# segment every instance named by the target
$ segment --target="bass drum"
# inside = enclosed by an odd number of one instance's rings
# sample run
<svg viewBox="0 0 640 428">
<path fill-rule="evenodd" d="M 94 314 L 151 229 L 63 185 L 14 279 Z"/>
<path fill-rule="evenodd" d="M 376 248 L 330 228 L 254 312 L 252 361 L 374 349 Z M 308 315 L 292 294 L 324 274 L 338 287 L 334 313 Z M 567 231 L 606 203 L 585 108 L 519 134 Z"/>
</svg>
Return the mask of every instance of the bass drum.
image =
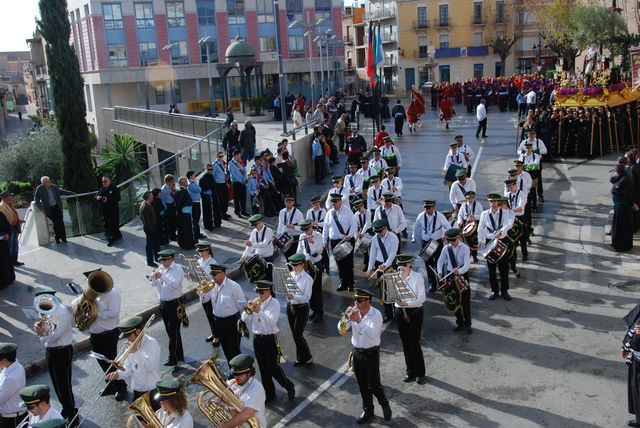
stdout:
<svg viewBox="0 0 640 428">
<path fill-rule="evenodd" d="M 462 299 L 461 292 L 456 284 L 455 280 L 452 278 L 448 279 L 447 283 L 441 290 L 443 293 L 443 300 L 445 307 L 448 311 L 453 313 L 457 311 L 460 306 Z"/>
<path fill-rule="evenodd" d="M 259 280 L 265 279 L 267 275 L 268 269 L 268 264 L 265 259 L 258 255 L 254 255 L 246 261 L 242 268 L 249 282 L 253 283 Z"/>
<path fill-rule="evenodd" d="M 468 223 L 464 227 L 462 232 L 464 241 L 468 245 L 471 250 L 478 250 L 478 221 L 473 221 Z"/>
<path fill-rule="evenodd" d="M 509 229 L 507 233 L 507 237 L 515 244 L 521 237 L 524 231 L 524 223 L 518 219 L 516 218 L 514 221 L 513 226 Z"/>
</svg>

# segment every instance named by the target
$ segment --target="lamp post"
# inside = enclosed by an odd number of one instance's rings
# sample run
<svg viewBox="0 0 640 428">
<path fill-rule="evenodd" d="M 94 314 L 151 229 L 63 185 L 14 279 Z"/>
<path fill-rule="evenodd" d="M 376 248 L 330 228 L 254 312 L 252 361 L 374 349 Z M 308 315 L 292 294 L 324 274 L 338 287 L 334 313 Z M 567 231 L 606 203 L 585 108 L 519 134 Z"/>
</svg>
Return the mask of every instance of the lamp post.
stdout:
<svg viewBox="0 0 640 428">
<path fill-rule="evenodd" d="M 336 49 L 344 46 L 344 42 L 341 40 L 337 39 L 337 37 L 333 35 L 334 39 L 331 45 L 331 46 L 334 50 L 333 49 L 332 62 L 332 66 L 334 69 L 334 73 L 333 86 L 334 92 L 339 82 L 339 76 L 338 69 L 334 68 L 337 61 L 336 58 L 337 57 L 336 53 Z"/>
<path fill-rule="evenodd" d="M 287 135 L 287 119 L 286 114 L 285 91 L 285 78 L 282 59 L 281 37 L 280 28 L 279 5 L 279 0 L 274 0 L 274 8 L 276 32 L 276 45 L 278 60 L 279 87 L 280 95 L 280 107 L 281 111 L 283 135 Z"/>
<path fill-rule="evenodd" d="M 313 39 L 314 42 L 317 42 L 320 62 L 320 81 L 321 79 L 320 88 L 320 97 L 322 97 L 322 95 L 324 84 L 323 64 L 322 45 L 322 40 L 320 34 Z"/>
<path fill-rule="evenodd" d="M 198 40 L 198 44 L 205 44 L 206 49 L 207 69 L 209 88 L 210 112 L 210 116 L 213 116 L 214 108 L 214 102 L 212 82 L 211 67 L 210 54 L 210 50 L 209 43 L 215 39 L 209 36 L 205 36 Z"/>
<path fill-rule="evenodd" d="M 313 40 L 318 43 L 320 52 L 320 58 L 322 87 L 321 86 L 320 96 L 323 97 L 326 83 L 329 81 L 330 77 L 329 73 L 328 46 L 329 41 L 336 38 L 332 29 L 327 29 L 326 32 L 318 34 Z M 324 45 L 325 49 L 325 52 L 327 64 L 326 63 L 327 76 L 327 80 L 325 80 L 322 63 L 323 59 L 323 54 L 322 49 Z"/>
<path fill-rule="evenodd" d="M 170 95 L 171 103 L 175 105 L 174 92 L 174 74 L 172 58 L 172 49 L 176 47 L 178 45 L 175 43 L 170 43 L 166 45 L 161 49 L 164 50 L 169 51 L 170 58 L 170 62 L 171 82 Z"/>
<path fill-rule="evenodd" d="M 145 103 L 145 107 L 148 111 L 150 108 L 150 106 L 148 94 L 148 83 L 146 75 L 146 73 L 143 69 L 144 81 Z M 148 65 L 148 53 L 143 51 L 140 55 L 141 66 L 144 68 Z"/>
<path fill-rule="evenodd" d="M 315 29 L 320 26 L 326 25 L 327 21 L 324 19 L 319 19 L 314 22 L 309 22 L 309 12 L 306 13 L 306 22 L 302 22 L 297 20 L 293 21 L 288 27 L 289 29 L 302 28 L 305 30 L 304 36 L 307 37 L 307 44 L 309 51 L 309 68 L 311 84 L 311 101 L 312 105 L 315 105 L 314 97 L 316 92 L 315 83 L 315 74 L 313 68 L 313 52 L 312 37 L 315 33 Z"/>
</svg>

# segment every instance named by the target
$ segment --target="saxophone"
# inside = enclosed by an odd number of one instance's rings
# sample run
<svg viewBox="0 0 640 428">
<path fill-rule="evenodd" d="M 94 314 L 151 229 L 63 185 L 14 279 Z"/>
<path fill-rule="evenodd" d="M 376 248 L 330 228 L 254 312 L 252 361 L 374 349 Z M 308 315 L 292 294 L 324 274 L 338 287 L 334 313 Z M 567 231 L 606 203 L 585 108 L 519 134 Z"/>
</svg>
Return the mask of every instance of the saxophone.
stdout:
<svg viewBox="0 0 640 428">
<path fill-rule="evenodd" d="M 130 405 L 128 407 L 133 413 L 129 418 L 127 422 L 127 427 L 132 427 L 136 428 L 141 426 L 147 428 L 163 428 L 164 426 L 155 414 L 151 405 L 148 391 L 145 394 L 141 396 Z M 138 418 L 142 418 L 144 422 L 140 422 Z"/>
<path fill-rule="evenodd" d="M 180 257 L 187 263 L 188 269 L 188 276 L 192 281 L 197 283 L 196 290 L 197 294 L 200 295 L 207 293 L 211 291 L 215 285 L 215 281 L 209 280 L 204 270 L 198 263 L 196 257 L 186 256 L 180 254 Z M 205 282 L 203 285 L 203 281 Z"/>
</svg>

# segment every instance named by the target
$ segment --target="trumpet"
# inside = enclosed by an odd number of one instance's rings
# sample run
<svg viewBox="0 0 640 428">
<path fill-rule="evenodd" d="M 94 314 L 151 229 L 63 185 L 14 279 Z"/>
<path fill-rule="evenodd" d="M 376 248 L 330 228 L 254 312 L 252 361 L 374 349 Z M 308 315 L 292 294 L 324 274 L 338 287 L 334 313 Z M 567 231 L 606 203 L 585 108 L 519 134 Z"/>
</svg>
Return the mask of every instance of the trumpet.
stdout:
<svg viewBox="0 0 640 428">
<path fill-rule="evenodd" d="M 164 266 L 161 266 L 159 267 L 149 274 L 146 275 L 146 279 L 150 281 L 153 281 L 155 278 L 155 274 L 159 272 L 163 274 L 165 269 Z"/>
<path fill-rule="evenodd" d="M 51 316 L 53 313 L 61 304 L 57 297 L 50 295 L 39 295 L 34 300 L 34 307 L 40 316 L 40 318 L 33 324 L 33 329 L 39 337 L 47 336 L 53 333 L 56 328 L 56 324 L 52 321 Z"/>
<path fill-rule="evenodd" d="M 355 307 L 350 307 L 341 314 L 341 318 L 338 326 L 339 332 L 341 336 L 346 336 L 347 328 L 347 323 L 352 315 L 355 314 L 360 314 L 359 308 Z"/>
<path fill-rule="evenodd" d="M 260 297 L 256 297 L 248 302 L 247 307 L 244 308 L 244 312 L 249 315 L 253 314 L 254 310 L 260 305 Z"/>
</svg>

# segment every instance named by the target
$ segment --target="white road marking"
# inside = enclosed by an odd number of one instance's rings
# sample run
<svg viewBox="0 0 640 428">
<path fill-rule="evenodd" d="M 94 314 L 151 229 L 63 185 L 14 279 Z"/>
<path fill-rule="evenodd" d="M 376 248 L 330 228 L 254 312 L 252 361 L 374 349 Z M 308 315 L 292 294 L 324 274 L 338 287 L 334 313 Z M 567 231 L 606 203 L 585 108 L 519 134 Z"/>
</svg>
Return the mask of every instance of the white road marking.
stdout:
<svg viewBox="0 0 640 428">
<path fill-rule="evenodd" d="M 470 178 L 473 179 L 474 176 L 477 170 L 477 166 L 478 166 L 481 155 L 484 148 L 484 146 L 480 146 L 472 168 L 472 170 Z"/>
</svg>

